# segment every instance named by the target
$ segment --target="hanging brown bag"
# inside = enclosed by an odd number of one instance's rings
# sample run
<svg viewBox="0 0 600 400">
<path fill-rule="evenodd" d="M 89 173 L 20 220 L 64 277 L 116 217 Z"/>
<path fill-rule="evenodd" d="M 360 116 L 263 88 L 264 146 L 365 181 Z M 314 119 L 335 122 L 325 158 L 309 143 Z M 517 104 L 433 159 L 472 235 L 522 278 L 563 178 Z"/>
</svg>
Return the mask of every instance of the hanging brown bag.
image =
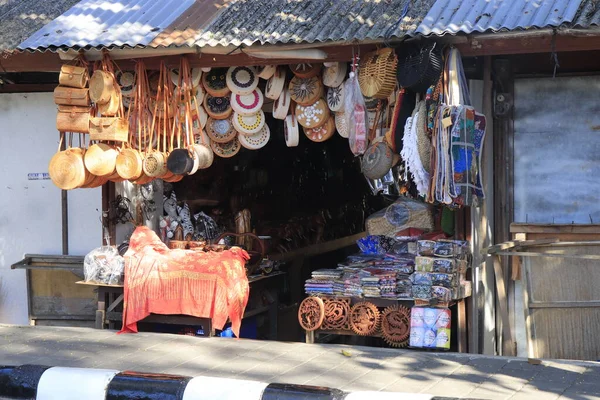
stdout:
<svg viewBox="0 0 600 400">
<path fill-rule="evenodd" d="M 166 161 L 168 156 L 161 150 L 161 136 L 159 132 L 162 132 L 163 138 L 166 134 L 166 128 L 168 124 L 168 119 L 159 117 L 158 109 L 162 110 L 162 116 L 169 115 L 171 106 L 169 103 L 172 96 L 172 91 L 169 91 L 169 87 L 168 82 L 171 82 L 170 77 L 165 64 L 161 62 L 157 92 L 156 98 L 154 99 L 154 110 L 152 118 L 152 125 L 150 131 L 150 136 L 149 145 L 147 148 L 143 163 L 143 170 L 145 175 L 149 177 L 160 177 L 165 175 L 167 171 Z M 154 149 L 154 137 L 155 133 L 158 137 L 157 144 L 157 150 Z"/>
<path fill-rule="evenodd" d="M 128 131 L 129 125 L 127 120 L 120 116 L 115 117 L 94 117 L 90 118 L 90 125 L 89 130 L 90 136 L 90 140 L 99 141 L 108 141 L 127 142 L 128 138 Z"/>
<path fill-rule="evenodd" d="M 122 101 L 121 97 L 118 91 L 114 90 L 116 91 L 111 94 L 110 100 L 106 103 L 102 104 L 98 104 L 98 112 L 103 116 L 109 117 L 114 116 L 117 114 Z"/>
<path fill-rule="evenodd" d="M 49 164 L 48 170 L 51 179 L 54 184 L 61 189 L 66 190 L 74 189 L 83 185 L 86 180 L 86 171 L 83 159 L 84 149 L 70 146 L 66 150 L 57 152 L 52 158 Z M 61 133 L 61 139 L 59 145 L 60 150 L 65 135 Z"/>
<path fill-rule="evenodd" d="M 58 105 L 58 112 L 56 122 L 56 127 L 59 132 L 68 132 L 89 133 L 90 123 L 90 107 Z"/>
<path fill-rule="evenodd" d="M 70 88 L 72 87 L 57 86 L 54 91 L 54 100 L 55 104 L 60 105 L 90 106 L 89 90 L 84 88 L 85 89 Z"/>
<path fill-rule="evenodd" d="M 89 79 L 88 69 L 84 66 L 68 65 L 62 65 L 61 70 L 59 76 L 59 84 L 63 86 L 82 89 L 86 87 Z"/>
</svg>

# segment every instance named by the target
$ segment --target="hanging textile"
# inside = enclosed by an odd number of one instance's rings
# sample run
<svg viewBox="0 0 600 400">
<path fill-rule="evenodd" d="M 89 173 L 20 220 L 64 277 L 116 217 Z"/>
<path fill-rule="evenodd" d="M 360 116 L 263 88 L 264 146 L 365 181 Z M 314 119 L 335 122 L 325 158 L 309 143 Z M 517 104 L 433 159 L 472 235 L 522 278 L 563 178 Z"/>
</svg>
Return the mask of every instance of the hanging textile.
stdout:
<svg viewBox="0 0 600 400">
<path fill-rule="evenodd" d="M 432 179 L 426 200 L 432 202 L 436 201 L 443 204 L 456 207 L 465 206 L 477 206 L 480 199 L 484 198 L 484 193 L 481 181 L 481 161 L 482 149 L 485 137 L 486 120 L 484 115 L 477 113 L 472 106 L 460 54 L 457 49 L 452 48 L 448 51 L 443 76 L 442 95 L 442 103 L 438 107 L 434 117 L 427 122 L 432 134 Z"/>
<path fill-rule="evenodd" d="M 137 322 L 152 314 L 182 314 L 212 319 L 213 327 L 222 330 L 229 317 L 235 335 L 239 337 L 242 318 L 249 297 L 249 285 L 245 269 L 245 261 L 249 259 L 247 252 L 239 248 L 234 248 L 221 252 L 199 252 L 188 250 L 170 250 L 153 231 L 146 227 L 138 227 L 131 236 L 128 250 L 125 257 L 124 304 L 122 333 L 137 333 Z"/>
</svg>

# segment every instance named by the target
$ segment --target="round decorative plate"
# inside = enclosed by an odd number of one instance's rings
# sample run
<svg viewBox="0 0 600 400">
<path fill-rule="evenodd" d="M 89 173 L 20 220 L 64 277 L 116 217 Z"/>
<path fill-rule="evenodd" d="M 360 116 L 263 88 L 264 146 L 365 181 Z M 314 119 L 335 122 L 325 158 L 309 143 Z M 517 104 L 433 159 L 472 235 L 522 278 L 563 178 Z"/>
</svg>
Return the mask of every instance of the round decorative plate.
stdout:
<svg viewBox="0 0 600 400">
<path fill-rule="evenodd" d="M 336 112 L 343 110 L 344 106 L 345 94 L 345 83 L 343 83 L 336 87 L 332 87 L 328 88 L 327 95 L 327 104 L 331 111 Z"/>
<path fill-rule="evenodd" d="M 259 80 L 256 70 L 252 67 L 244 66 L 238 66 L 229 68 L 226 75 L 226 79 L 227 85 L 232 92 L 237 94 L 244 95 L 252 93 L 257 87 Z"/>
<path fill-rule="evenodd" d="M 208 135 L 213 142 L 220 143 L 226 143 L 234 139 L 238 135 L 234 128 L 231 122 L 231 119 L 220 120 L 216 120 L 210 117 L 207 122 L 206 131 Z"/>
<path fill-rule="evenodd" d="M 129 96 L 133 94 L 135 86 L 135 76 L 134 72 L 130 71 L 118 71 L 116 74 L 116 79 L 121 89 L 122 96 Z"/>
<path fill-rule="evenodd" d="M 323 75 L 323 85 L 330 87 L 336 87 L 342 84 L 345 78 L 347 71 L 347 64 L 343 62 L 339 62 L 331 66 L 325 68 Z"/>
<path fill-rule="evenodd" d="M 291 100 L 288 89 L 284 89 L 282 93 L 277 100 L 273 101 L 273 116 L 275 119 L 284 120 L 286 117 L 290 108 Z"/>
<path fill-rule="evenodd" d="M 290 114 L 285 118 L 284 127 L 285 140 L 288 147 L 294 147 L 298 146 L 299 142 L 299 125 L 296 118 L 294 114 Z"/>
<path fill-rule="evenodd" d="M 318 297 L 308 297 L 302 301 L 299 307 L 298 316 L 299 323 L 304 330 L 309 331 L 317 330 L 322 324 L 325 316 L 324 305 L 323 301 Z"/>
<path fill-rule="evenodd" d="M 301 105 L 309 105 L 313 104 L 318 100 L 322 93 L 323 85 L 318 77 L 304 78 L 294 77 L 290 82 L 289 86 L 290 96 L 292 100 Z"/>
<path fill-rule="evenodd" d="M 391 305 L 385 309 L 381 317 L 381 329 L 384 340 L 390 345 L 396 347 L 402 347 L 407 345 L 410 335 L 410 311 L 407 307 L 396 305 Z"/>
<path fill-rule="evenodd" d="M 257 73 L 260 79 L 261 78 L 267 80 L 271 78 L 275 73 L 277 68 L 275 65 L 265 65 L 267 66 L 263 66 L 257 67 Z"/>
<path fill-rule="evenodd" d="M 265 124 L 261 130 L 257 133 L 253 135 L 239 135 L 238 139 L 241 145 L 245 148 L 251 150 L 257 150 L 265 146 L 268 142 L 270 138 L 270 131 L 269 126 Z"/>
<path fill-rule="evenodd" d="M 377 332 L 380 321 L 380 314 L 376 306 L 369 302 L 360 302 L 353 306 L 350 311 L 350 326 L 353 332 L 362 336 L 368 336 Z"/>
<path fill-rule="evenodd" d="M 322 126 L 329 118 L 330 112 L 324 100 L 320 98 L 317 102 L 309 106 L 305 106 L 298 104 L 295 109 L 297 119 L 299 124 L 306 128 L 316 128 Z"/>
<path fill-rule="evenodd" d="M 204 107 L 209 116 L 214 119 L 227 119 L 231 115 L 233 111 L 231 105 L 229 97 L 214 97 L 208 93 L 204 100 Z"/>
<path fill-rule="evenodd" d="M 348 138 L 349 136 L 348 128 L 347 123 L 346 114 L 342 112 L 337 112 L 339 113 L 335 113 L 335 121 L 336 129 L 340 136 L 344 138 Z"/>
<path fill-rule="evenodd" d="M 202 69 L 198 68 L 192 68 L 191 71 L 191 79 L 192 87 L 196 87 L 200 84 L 202 75 Z M 180 75 L 179 69 L 172 69 L 170 73 L 172 83 L 176 86 L 179 86 L 179 82 L 181 78 Z"/>
<path fill-rule="evenodd" d="M 224 158 L 229 158 L 235 156 L 240 150 L 241 146 L 239 141 L 236 136 L 234 139 L 226 143 L 211 142 L 211 147 L 215 155 Z"/>
<path fill-rule="evenodd" d="M 230 92 L 226 82 L 226 78 L 227 70 L 223 68 L 215 68 L 217 69 L 212 69 L 208 72 L 202 75 L 202 83 L 207 93 L 211 95 L 216 97 L 220 97 L 227 96 Z"/>
<path fill-rule="evenodd" d="M 325 315 L 322 327 L 323 330 L 345 330 L 349 329 L 350 300 L 346 298 L 324 298 L 324 307 Z"/>
<path fill-rule="evenodd" d="M 334 136 L 335 130 L 335 123 L 334 118 L 330 117 L 321 127 L 310 129 L 304 129 L 305 134 L 311 141 L 316 142 L 323 142 L 329 139 Z"/>
<path fill-rule="evenodd" d="M 318 63 L 301 63 L 295 64 L 290 65 L 290 69 L 291 69 L 295 76 L 302 78 L 310 78 L 319 75 L 321 70 L 322 64 Z"/>
<path fill-rule="evenodd" d="M 246 135 L 250 135 L 258 133 L 263 127 L 265 123 L 265 113 L 261 110 L 253 115 L 244 116 L 236 112 L 234 112 L 232 120 L 234 128 L 241 134 Z"/>
<path fill-rule="evenodd" d="M 234 111 L 242 115 L 251 115 L 255 114 L 262 109 L 264 99 L 261 90 L 257 88 L 249 94 L 245 95 L 242 95 L 234 93 L 231 94 L 231 105 Z"/>
<path fill-rule="evenodd" d="M 281 94 L 283 90 L 285 85 L 285 81 L 286 73 L 283 67 L 277 67 L 275 73 L 268 81 L 266 86 L 265 95 L 268 99 L 277 100 Z"/>
</svg>

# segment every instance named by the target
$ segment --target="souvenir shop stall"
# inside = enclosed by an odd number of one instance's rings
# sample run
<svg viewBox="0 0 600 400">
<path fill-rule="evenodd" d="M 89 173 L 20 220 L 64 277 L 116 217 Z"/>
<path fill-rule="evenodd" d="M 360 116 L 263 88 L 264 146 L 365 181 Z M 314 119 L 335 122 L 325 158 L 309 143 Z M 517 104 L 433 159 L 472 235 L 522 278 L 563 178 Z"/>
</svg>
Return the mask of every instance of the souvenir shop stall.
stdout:
<svg viewBox="0 0 600 400">
<path fill-rule="evenodd" d="M 475 206 L 483 196 L 479 173 L 481 149 L 485 132 L 485 118 L 471 107 L 459 51 L 427 43 L 399 49 L 381 48 L 343 62 L 307 62 L 285 65 L 192 67 L 184 55 L 177 64 L 161 62 L 158 69 L 147 68 L 142 58 L 130 69 L 121 68 L 106 52 L 101 62 L 89 63 L 80 57 L 62 68 L 54 99 L 58 107 L 57 128 L 61 134 L 60 148 L 48 164 L 51 180 L 63 190 L 114 185 L 104 217 L 106 236 L 120 224 L 130 226 L 131 234 L 121 243 L 106 244 L 86 255 L 84 284 L 99 286 L 98 327 L 123 320 L 122 332 L 135 332 L 138 325 L 159 316 L 193 317 L 191 334 L 281 338 L 306 339 L 365 336 L 380 345 L 449 349 L 457 319 L 464 321 L 464 298 L 471 296 L 469 244 L 455 230 L 457 209 Z M 292 310 L 290 323 L 276 325 L 286 309 Z M 254 334 L 244 336 L 244 326 L 252 326 Z"/>
</svg>

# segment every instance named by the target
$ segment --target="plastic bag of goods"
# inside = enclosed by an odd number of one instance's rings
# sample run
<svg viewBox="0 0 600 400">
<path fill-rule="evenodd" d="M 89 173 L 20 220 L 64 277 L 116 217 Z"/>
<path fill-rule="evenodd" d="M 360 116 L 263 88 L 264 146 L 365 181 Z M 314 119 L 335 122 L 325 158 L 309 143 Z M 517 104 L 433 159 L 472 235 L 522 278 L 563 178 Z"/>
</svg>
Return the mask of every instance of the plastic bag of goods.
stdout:
<svg viewBox="0 0 600 400">
<path fill-rule="evenodd" d="M 123 283 L 124 262 L 124 258 L 120 256 L 118 251 L 115 247 L 103 246 L 93 250 L 84 257 L 84 277 L 86 282 L 90 282 L 115 285 Z"/>
<path fill-rule="evenodd" d="M 405 197 L 401 197 L 389 206 L 369 216 L 366 221 L 366 229 L 368 235 L 382 235 L 394 237 L 398 232 L 408 228 L 416 228 L 426 230 L 433 230 L 433 218 L 431 208 L 427 205 L 421 202 Z"/>
<path fill-rule="evenodd" d="M 355 156 L 364 154 L 368 145 L 367 118 L 367 112 L 365 102 L 360 87 L 357 76 L 355 72 L 351 72 L 348 79 L 345 84 L 344 89 L 345 93 L 344 108 L 346 119 L 346 123 L 349 133 L 349 143 L 351 151 Z"/>
</svg>

